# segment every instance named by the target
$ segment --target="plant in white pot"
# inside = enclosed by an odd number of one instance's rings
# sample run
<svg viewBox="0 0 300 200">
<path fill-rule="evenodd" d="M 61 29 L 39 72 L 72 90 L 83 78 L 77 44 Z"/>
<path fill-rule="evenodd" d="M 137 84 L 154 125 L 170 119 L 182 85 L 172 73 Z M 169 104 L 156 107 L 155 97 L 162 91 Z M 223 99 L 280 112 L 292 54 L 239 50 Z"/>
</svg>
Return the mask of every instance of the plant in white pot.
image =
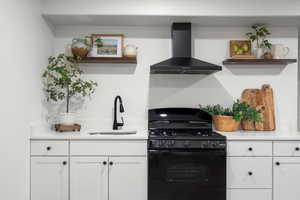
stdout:
<svg viewBox="0 0 300 200">
<path fill-rule="evenodd" d="M 255 55 L 258 59 L 262 58 L 266 50 L 270 50 L 272 46 L 272 45 L 267 38 L 266 40 L 267 36 L 271 35 L 271 34 L 267 28 L 262 24 L 255 24 L 251 27 L 253 30 L 253 32 L 246 33 L 246 35 L 251 42 L 256 44 L 255 47 Z"/>
<path fill-rule="evenodd" d="M 46 96 L 47 101 L 52 101 L 56 102 L 65 100 L 66 105 L 65 112 L 60 113 L 60 118 L 59 123 L 66 125 L 73 125 L 75 121 L 75 113 L 70 112 L 70 99 L 74 97 L 84 97 L 89 96 L 94 93 L 97 83 L 93 81 L 86 81 L 81 78 L 82 72 L 79 66 L 78 62 L 78 58 L 68 57 L 63 54 L 60 54 L 56 57 L 52 56 L 48 58 L 48 65 L 46 69 L 42 75 L 44 85 L 44 89 Z"/>
</svg>

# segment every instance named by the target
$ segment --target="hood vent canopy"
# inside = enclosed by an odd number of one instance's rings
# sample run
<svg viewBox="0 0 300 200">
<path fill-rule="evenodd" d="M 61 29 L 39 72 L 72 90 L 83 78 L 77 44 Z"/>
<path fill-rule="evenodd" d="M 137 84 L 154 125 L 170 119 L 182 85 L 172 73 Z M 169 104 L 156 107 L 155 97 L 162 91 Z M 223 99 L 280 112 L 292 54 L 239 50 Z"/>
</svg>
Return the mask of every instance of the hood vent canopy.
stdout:
<svg viewBox="0 0 300 200">
<path fill-rule="evenodd" d="M 191 23 L 173 23 L 172 28 L 172 39 L 173 57 L 167 60 L 158 63 L 151 66 L 151 74 L 210 74 L 222 70 L 222 67 L 217 65 L 213 64 L 197 59 L 191 57 L 191 48 L 192 50 L 191 41 Z"/>
</svg>

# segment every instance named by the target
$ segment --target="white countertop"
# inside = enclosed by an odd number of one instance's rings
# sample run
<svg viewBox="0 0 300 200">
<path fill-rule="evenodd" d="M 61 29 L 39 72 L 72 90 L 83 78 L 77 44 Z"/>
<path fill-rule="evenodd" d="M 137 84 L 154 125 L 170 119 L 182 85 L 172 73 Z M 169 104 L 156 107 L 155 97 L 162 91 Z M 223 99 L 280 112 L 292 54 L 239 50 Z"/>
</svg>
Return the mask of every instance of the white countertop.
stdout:
<svg viewBox="0 0 300 200">
<path fill-rule="evenodd" d="M 31 134 L 30 139 L 33 140 L 147 140 L 148 138 L 148 131 L 144 130 L 146 131 L 139 131 L 138 130 L 136 134 L 124 135 L 115 135 L 111 134 L 107 135 L 90 135 L 86 132 L 67 132 L 63 133 L 52 131 L 45 132 L 37 134 Z"/>
<path fill-rule="evenodd" d="M 272 140 L 300 140 L 300 132 L 296 132 L 280 131 L 245 131 L 239 130 L 241 131 L 231 132 L 218 132 L 227 137 L 227 140 Z"/>
<path fill-rule="evenodd" d="M 85 132 L 73 132 L 61 133 L 52 131 L 46 132 L 39 134 L 32 134 L 30 139 L 35 140 L 148 140 L 148 133 L 147 129 L 142 131 L 137 131 L 137 134 L 123 135 L 90 135 Z M 300 140 L 300 132 L 292 132 L 286 133 L 288 132 L 274 131 L 238 131 L 234 132 L 218 132 L 225 136 L 226 136 L 228 141 L 237 140 Z"/>
</svg>

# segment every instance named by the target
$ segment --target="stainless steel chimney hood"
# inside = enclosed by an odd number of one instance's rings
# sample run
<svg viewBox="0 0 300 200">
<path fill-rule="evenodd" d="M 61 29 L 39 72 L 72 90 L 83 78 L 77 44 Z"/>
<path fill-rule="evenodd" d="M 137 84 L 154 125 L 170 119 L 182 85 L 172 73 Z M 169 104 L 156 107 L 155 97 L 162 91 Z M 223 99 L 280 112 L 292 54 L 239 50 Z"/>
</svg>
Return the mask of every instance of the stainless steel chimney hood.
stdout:
<svg viewBox="0 0 300 200">
<path fill-rule="evenodd" d="M 214 64 L 210 63 L 191 57 L 191 48 L 192 50 L 191 41 L 191 23 L 173 23 L 172 28 L 172 39 L 173 57 L 167 60 L 158 63 L 151 66 L 151 74 L 210 74 L 222 70 L 222 67 Z"/>
</svg>

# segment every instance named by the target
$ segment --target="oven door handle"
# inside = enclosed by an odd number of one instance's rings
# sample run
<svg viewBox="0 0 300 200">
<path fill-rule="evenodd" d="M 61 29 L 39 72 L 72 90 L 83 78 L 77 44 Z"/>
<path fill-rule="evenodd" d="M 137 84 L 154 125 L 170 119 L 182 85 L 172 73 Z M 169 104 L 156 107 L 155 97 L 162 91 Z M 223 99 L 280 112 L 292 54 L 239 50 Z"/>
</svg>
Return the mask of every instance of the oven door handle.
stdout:
<svg viewBox="0 0 300 200">
<path fill-rule="evenodd" d="M 201 156 L 208 155 L 225 156 L 226 156 L 226 151 L 222 150 L 217 150 L 199 151 L 192 151 L 168 150 L 156 150 L 150 149 L 152 150 L 148 150 L 149 154 L 155 155 L 162 154 L 182 155 L 197 155 Z"/>
</svg>

